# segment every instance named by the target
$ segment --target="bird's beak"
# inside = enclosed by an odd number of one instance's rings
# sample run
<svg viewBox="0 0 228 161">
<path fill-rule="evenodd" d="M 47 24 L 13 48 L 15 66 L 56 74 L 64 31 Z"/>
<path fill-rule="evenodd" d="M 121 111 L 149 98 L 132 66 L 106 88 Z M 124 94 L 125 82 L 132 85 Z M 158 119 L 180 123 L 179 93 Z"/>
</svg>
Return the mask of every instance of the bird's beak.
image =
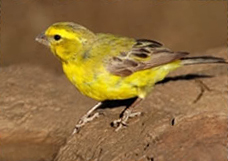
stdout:
<svg viewBox="0 0 228 161">
<path fill-rule="evenodd" d="M 47 37 L 44 32 L 40 34 L 34 39 L 37 41 L 42 44 L 44 44 L 44 45 L 49 47 L 50 44 Z"/>
</svg>

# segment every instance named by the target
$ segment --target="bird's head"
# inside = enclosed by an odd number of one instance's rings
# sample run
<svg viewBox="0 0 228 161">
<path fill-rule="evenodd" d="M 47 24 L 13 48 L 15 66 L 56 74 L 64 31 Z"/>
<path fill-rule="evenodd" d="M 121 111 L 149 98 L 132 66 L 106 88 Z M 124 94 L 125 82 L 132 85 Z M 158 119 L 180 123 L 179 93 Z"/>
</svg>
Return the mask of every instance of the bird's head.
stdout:
<svg viewBox="0 0 228 161">
<path fill-rule="evenodd" d="M 88 47 L 91 42 L 95 39 L 95 35 L 90 31 L 84 27 L 74 23 L 70 22 L 61 22 L 53 24 L 47 30 L 36 37 L 36 41 L 37 41 L 49 47 L 54 54 L 55 55 L 62 61 L 67 61 L 73 58 L 78 54 L 85 51 Z"/>
</svg>

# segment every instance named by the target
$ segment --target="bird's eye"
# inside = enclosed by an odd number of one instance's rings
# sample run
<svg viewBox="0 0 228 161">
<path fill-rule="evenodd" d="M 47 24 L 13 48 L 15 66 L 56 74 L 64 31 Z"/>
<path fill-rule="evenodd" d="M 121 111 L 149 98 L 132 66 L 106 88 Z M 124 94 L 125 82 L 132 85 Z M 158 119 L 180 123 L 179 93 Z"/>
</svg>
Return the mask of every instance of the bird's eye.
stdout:
<svg viewBox="0 0 228 161">
<path fill-rule="evenodd" d="M 61 39 L 61 36 L 59 35 L 54 35 L 54 39 L 57 41 Z"/>
</svg>

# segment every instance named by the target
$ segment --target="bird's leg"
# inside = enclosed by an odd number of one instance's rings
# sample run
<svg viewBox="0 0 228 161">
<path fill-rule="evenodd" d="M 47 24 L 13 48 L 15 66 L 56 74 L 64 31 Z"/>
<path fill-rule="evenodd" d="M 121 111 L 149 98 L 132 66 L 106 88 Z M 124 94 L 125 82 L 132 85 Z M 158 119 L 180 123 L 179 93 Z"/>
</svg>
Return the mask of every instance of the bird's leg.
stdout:
<svg viewBox="0 0 228 161">
<path fill-rule="evenodd" d="M 99 102 L 99 103 L 92 107 L 84 116 L 80 118 L 79 122 L 76 124 L 72 134 L 79 132 L 80 128 L 86 124 L 88 122 L 92 121 L 93 119 L 98 117 L 99 115 L 99 113 L 98 112 L 94 114 L 91 116 L 92 113 L 98 108 L 102 105 L 102 102 Z"/>
<path fill-rule="evenodd" d="M 118 120 L 114 120 L 112 123 L 114 127 L 117 127 L 115 131 L 116 131 L 120 130 L 123 126 L 127 126 L 127 121 L 129 118 L 141 115 L 141 112 L 138 112 L 132 113 L 132 109 L 139 104 L 142 100 L 143 99 L 138 97 L 130 106 L 127 106 L 121 114 L 119 119 Z"/>
</svg>

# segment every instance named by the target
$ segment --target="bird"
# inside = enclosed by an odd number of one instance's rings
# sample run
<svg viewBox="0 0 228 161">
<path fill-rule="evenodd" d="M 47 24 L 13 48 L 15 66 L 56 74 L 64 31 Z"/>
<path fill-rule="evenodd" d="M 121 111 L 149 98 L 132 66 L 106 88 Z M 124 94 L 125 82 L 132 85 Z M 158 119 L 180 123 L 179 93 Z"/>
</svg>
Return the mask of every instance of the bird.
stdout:
<svg viewBox="0 0 228 161">
<path fill-rule="evenodd" d="M 167 74 L 181 67 L 194 64 L 217 63 L 227 63 L 225 59 L 217 57 L 209 56 L 187 57 L 189 53 L 180 51 L 175 52 L 166 47 L 162 44 L 160 42 L 148 39 L 137 39 L 105 33 L 95 33 L 83 26 L 72 22 L 57 22 L 48 27 L 47 29 L 36 37 L 36 41 L 48 47 L 51 51 L 60 61 L 62 65 L 63 71 L 71 83 L 84 95 L 98 101 L 98 103 L 89 110 L 86 114 L 81 117 L 75 126 L 73 133 L 78 133 L 81 128 L 87 123 L 99 116 L 99 113 L 94 112 L 103 105 L 106 100 L 123 100 L 131 98 L 136 98 L 131 104 L 125 107 L 118 119 L 113 121 L 114 126 L 118 132 L 122 127 L 126 127 L 129 118 L 140 115 L 140 112 L 133 112 L 133 110 L 152 90 L 156 83 L 164 79 Z"/>
</svg>

